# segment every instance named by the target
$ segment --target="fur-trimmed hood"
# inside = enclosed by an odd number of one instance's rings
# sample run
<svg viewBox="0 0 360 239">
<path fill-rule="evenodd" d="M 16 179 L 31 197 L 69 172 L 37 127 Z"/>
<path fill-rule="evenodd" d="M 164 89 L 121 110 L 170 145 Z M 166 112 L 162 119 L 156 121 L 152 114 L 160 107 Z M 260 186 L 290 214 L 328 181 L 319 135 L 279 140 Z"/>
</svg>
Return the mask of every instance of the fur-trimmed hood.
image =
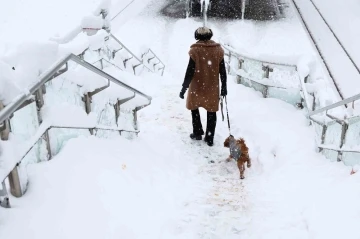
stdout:
<svg viewBox="0 0 360 239">
<path fill-rule="evenodd" d="M 222 46 L 218 43 L 212 40 L 207 40 L 209 41 L 197 41 L 196 43 L 192 44 L 190 48 L 201 47 L 218 47 Z"/>
</svg>

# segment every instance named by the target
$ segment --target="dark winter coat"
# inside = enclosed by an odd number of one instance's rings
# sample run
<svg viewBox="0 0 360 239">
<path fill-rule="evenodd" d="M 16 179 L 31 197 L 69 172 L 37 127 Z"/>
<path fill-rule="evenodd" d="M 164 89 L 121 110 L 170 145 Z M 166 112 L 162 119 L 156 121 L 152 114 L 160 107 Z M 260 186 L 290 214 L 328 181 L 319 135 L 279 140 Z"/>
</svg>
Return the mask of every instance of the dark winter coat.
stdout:
<svg viewBox="0 0 360 239">
<path fill-rule="evenodd" d="M 204 108 L 209 112 L 217 112 L 219 108 L 219 80 L 220 68 L 222 71 L 222 84 L 226 86 L 226 73 L 224 61 L 224 51 L 219 44 L 211 40 L 207 41 L 199 41 L 191 46 L 189 53 L 190 57 L 190 60 L 183 87 L 187 88 L 189 86 L 186 105 L 187 109 L 194 110 L 200 107 Z M 196 65 L 192 71 L 191 68 L 191 64 Z"/>
</svg>

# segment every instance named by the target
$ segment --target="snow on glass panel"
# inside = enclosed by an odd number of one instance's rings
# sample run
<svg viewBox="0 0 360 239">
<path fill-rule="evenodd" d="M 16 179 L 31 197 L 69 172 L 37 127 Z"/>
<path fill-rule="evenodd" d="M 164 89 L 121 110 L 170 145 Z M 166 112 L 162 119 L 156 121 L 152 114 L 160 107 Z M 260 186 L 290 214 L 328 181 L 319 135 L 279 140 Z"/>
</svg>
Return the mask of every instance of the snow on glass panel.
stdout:
<svg viewBox="0 0 360 239">
<path fill-rule="evenodd" d="M 21 147 L 25 147 L 31 139 L 36 133 L 39 127 L 37 112 L 36 103 L 34 102 L 27 106 L 15 112 L 14 111 L 14 116 L 10 121 L 12 133 L 12 137 L 17 143 Z M 28 153 L 22 161 L 22 165 L 24 167 L 30 163 L 35 163 L 43 160 L 47 157 L 42 157 L 42 154 L 46 156 L 46 152 L 43 151 L 47 149 L 46 148 L 44 142 L 40 141 L 36 143 L 32 150 Z M 21 158 L 24 155 L 20 155 Z"/>
<path fill-rule="evenodd" d="M 329 123 L 326 132 L 325 140 L 324 144 L 330 146 L 330 147 L 339 148 L 340 146 L 342 126 L 339 124 L 333 121 L 334 122 Z M 338 152 L 324 149 L 323 152 L 324 155 L 332 161 L 338 160 L 337 159 Z"/>
<path fill-rule="evenodd" d="M 355 116 L 357 117 L 353 117 L 348 120 L 349 124 L 349 127 L 346 133 L 344 148 L 348 148 L 353 149 L 360 151 L 360 116 Z M 350 166 L 360 163 L 360 153 L 344 153 L 343 155 L 343 159 L 342 159 L 346 165 L 352 165 Z"/>
<path fill-rule="evenodd" d="M 285 89 L 274 87 L 269 87 L 268 90 L 268 97 L 279 99 L 293 105 L 297 105 L 296 104 L 301 102 L 301 98 L 299 90 L 295 89 Z"/>
<path fill-rule="evenodd" d="M 261 80 L 262 78 L 263 80 L 264 72 L 262 69 L 262 62 L 248 59 L 245 59 L 244 63 L 243 64 L 243 68 L 242 68 L 248 75 L 250 79 Z"/>
<path fill-rule="evenodd" d="M 285 88 L 292 88 L 299 89 L 300 87 L 300 81 L 298 73 L 294 70 L 286 69 L 273 68 L 273 73 L 272 71 L 269 75 L 269 79 L 275 83 L 275 85 L 281 86 Z"/>
<path fill-rule="evenodd" d="M 82 100 L 83 95 L 79 87 L 75 84 L 67 80 L 61 76 L 46 84 L 46 93 L 44 97 L 45 104 L 43 108 L 44 118 L 44 122 L 48 121 L 58 126 L 64 126 L 62 125 L 58 125 L 62 122 L 69 122 L 74 121 L 78 120 L 74 111 L 77 111 L 82 113 L 85 112 L 85 108 L 84 103 Z M 53 155 L 57 154 L 63 146 L 69 139 L 77 137 L 81 135 L 90 135 L 89 130 L 80 129 L 52 128 L 49 132 L 51 151 Z"/>
</svg>

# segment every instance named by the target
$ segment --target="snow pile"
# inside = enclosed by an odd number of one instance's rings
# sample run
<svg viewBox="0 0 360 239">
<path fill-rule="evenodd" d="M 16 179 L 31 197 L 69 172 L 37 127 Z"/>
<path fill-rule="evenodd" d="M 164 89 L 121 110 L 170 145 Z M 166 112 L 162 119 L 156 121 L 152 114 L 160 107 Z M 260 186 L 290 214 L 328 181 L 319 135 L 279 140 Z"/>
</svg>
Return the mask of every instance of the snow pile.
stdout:
<svg viewBox="0 0 360 239">
<path fill-rule="evenodd" d="M 14 98 L 18 95 L 20 94 L 20 90 L 15 81 L 15 74 L 11 66 L 0 60 L 0 73 L 1 71 L 0 78 L 0 101 L 2 101 L 2 103 L 6 105 L 7 104 Z"/>
<path fill-rule="evenodd" d="M 39 75 L 48 69 L 59 57 L 59 51 L 58 44 L 48 41 L 43 42 L 37 41 L 39 42 L 25 42 L 19 46 L 16 50 L 8 52 L 3 58 L 3 61 L 15 68 L 14 73 L 14 79 L 19 88 L 23 89 L 31 85 L 38 79 Z"/>
<path fill-rule="evenodd" d="M 308 226 L 309 234 L 314 238 L 336 238 L 340 237 L 352 239 L 359 238 L 359 232 L 357 228 L 358 223 L 360 220 L 360 209 L 358 205 L 358 200 L 360 196 L 360 192 L 358 189 L 360 185 L 360 175 L 356 172 L 354 175 L 340 178 L 333 181 L 331 187 L 321 188 L 317 194 L 319 197 L 314 198 L 308 208 L 304 212 L 305 219 Z"/>
<path fill-rule="evenodd" d="M 164 141 L 163 149 L 152 147 L 156 144 L 150 136 L 132 142 L 120 138 L 109 140 L 103 140 L 91 137 L 87 138 L 82 137 L 70 141 L 57 157 L 47 163 L 39 164 L 29 167 L 29 176 L 34 190 L 28 191 L 27 200 L 22 199 L 12 205 L 21 204 L 21 210 L 14 210 L 6 217 L 6 222 L 17 220 L 16 224 L 5 223 L 0 231 L 0 238 L 10 235 L 15 238 L 44 238 L 48 237 L 63 238 L 83 237 L 90 238 L 104 237 L 111 238 L 157 238 L 162 235 L 163 227 L 173 220 L 173 215 L 177 213 L 185 199 L 195 192 L 192 184 L 194 180 L 194 169 L 190 163 L 190 159 L 182 154 L 181 150 L 173 148 Z M 52 223 L 45 227 L 42 221 L 49 217 L 53 218 Z M 23 229 L 14 231 L 14 227 Z M 162 137 L 171 138 L 170 134 Z M 51 217 L 55 212 L 57 217 Z M 90 211 L 93 216 L 88 217 Z M 46 189 L 46 194 L 42 193 Z"/>
<path fill-rule="evenodd" d="M 111 75 L 117 79 L 131 87 L 140 91 L 149 96 L 151 96 L 154 91 L 154 87 L 150 87 L 144 80 L 144 73 L 141 77 L 135 76 L 131 73 L 125 71 L 121 71 L 113 67 L 110 67 L 103 70 L 107 73 Z M 122 99 L 133 96 L 135 94 L 130 90 L 128 90 L 112 82 L 111 81 L 110 87 L 105 90 L 94 97 L 94 99 L 100 100 L 101 97 L 103 101 L 111 101 L 115 102 L 118 99 Z M 147 99 L 137 93 L 135 99 L 128 102 L 121 106 L 128 109 L 132 109 L 137 106 L 143 105 L 148 103 L 148 99 Z M 158 80 L 159 82 L 161 77 L 154 75 L 152 77 L 150 72 L 147 77 L 148 78 L 152 79 L 152 81 Z"/>
<path fill-rule="evenodd" d="M 103 19 L 101 17 L 93 16 L 90 15 L 83 18 L 81 22 L 81 27 L 84 29 L 96 29 L 98 30 L 102 29 L 103 25 Z"/>
<path fill-rule="evenodd" d="M 9 101 L 15 96 L 16 88 L 24 89 L 31 85 L 38 79 L 39 75 L 49 68 L 59 57 L 69 53 L 80 54 L 88 45 L 92 49 L 98 49 L 104 45 L 104 39 L 106 35 L 105 31 L 100 31 L 94 36 L 89 37 L 88 42 L 84 42 L 84 39 L 77 35 L 81 32 L 81 28 L 102 28 L 104 24 L 104 19 L 100 16 L 90 16 L 82 18 L 81 27 L 74 27 L 67 36 L 65 40 L 63 39 L 67 44 L 59 46 L 57 42 L 61 38 L 57 37 L 53 38 L 49 41 L 44 41 L 44 37 L 24 42 L 22 36 L 20 41 L 14 48 L 8 47 L 0 60 L 2 76 L 0 76 L 0 85 L 4 85 L 4 87 L 8 88 L 7 92 L 0 92 L 0 99 Z M 104 0 L 98 4 L 97 9 L 107 9 L 108 12 L 111 2 L 111 1 Z M 8 67 L 4 65 L 3 61 L 15 69 L 14 74 L 5 69 Z M 39 8 L 33 7 L 37 4 L 36 2 L 32 8 L 41 10 L 44 6 Z M 13 4 L 9 3 L 10 10 Z M 41 12 L 40 16 L 43 16 L 44 12 Z M 61 19 L 67 19 L 67 17 L 61 17 Z M 33 11 L 32 17 L 36 15 Z M 22 23 L 22 29 L 25 27 Z M 26 38 L 30 40 L 34 38 Z M 12 85 L 9 85 L 10 80 Z M 68 12 L 68 8 L 67 10 L 63 12 Z M 35 34 L 29 34 L 33 36 Z"/>
<path fill-rule="evenodd" d="M 66 80 L 75 84 L 78 86 L 81 94 L 85 94 L 89 92 L 92 92 L 97 89 L 106 86 L 108 83 L 107 79 L 91 71 L 84 67 L 79 65 L 72 69 L 71 69 L 63 75 L 64 80 Z"/>
<path fill-rule="evenodd" d="M 105 38 L 109 35 L 105 30 L 101 30 L 97 32 L 97 34 L 88 37 L 89 41 L 89 49 L 92 50 L 97 50 L 103 48 L 104 48 L 105 44 Z"/>
<path fill-rule="evenodd" d="M 305 84 L 307 88 L 309 93 L 313 93 L 315 96 L 317 108 L 322 108 L 337 102 L 338 96 L 329 85 L 327 81 L 323 79 L 319 78 L 321 79 L 318 79 L 312 83 L 307 83 Z"/>
</svg>

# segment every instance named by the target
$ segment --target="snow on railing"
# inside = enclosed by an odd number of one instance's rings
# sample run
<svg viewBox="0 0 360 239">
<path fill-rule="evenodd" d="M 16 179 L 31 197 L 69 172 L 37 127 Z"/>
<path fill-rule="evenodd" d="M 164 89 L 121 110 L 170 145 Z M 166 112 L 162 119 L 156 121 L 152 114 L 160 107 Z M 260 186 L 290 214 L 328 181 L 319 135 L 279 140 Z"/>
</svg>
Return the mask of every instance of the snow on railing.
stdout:
<svg viewBox="0 0 360 239">
<path fill-rule="evenodd" d="M 108 0 L 103 0 L 96 10 L 94 11 L 93 15 L 87 16 L 83 18 L 80 24 L 63 37 L 51 38 L 51 40 L 56 42 L 59 44 L 66 44 L 72 41 L 82 32 L 86 33 L 88 41 L 85 46 L 81 51 L 80 56 L 82 59 L 86 59 L 86 55 L 90 55 L 97 51 L 98 53 L 98 59 L 94 60 L 92 58 L 89 62 L 99 62 L 99 68 L 103 69 L 105 56 L 108 58 L 107 61 L 114 61 L 111 63 L 119 69 L 130 69 L 136 76 L 137 72 L 137 69 L 141 67 L 145 68 L 149 71 L 154 73 L 159 72 L 163 75 L 165 68 L 165 64 L 154 53 L 151 49 L 146 49 L 140 59 L 117 38 L 111 33 L 111 22 L 114 18 L 110 20 L 108 15 L 110 3 Z M 152 62 L 147 61 L 150 57 Z"/>
<path fill-rule="evenodd" d="M 297 68 L 296 61 L 292 64 L 284 59 L 284 63 L 280 63 L 272 62 L 271 60 L 264 57 L 258 60 L 254 57 L 242 55 L 226 44 L 222 43 L 222 45 L 225 50 L 225 54 L 228 60 L 226 63 L 229 74 L 237 75 L 237 82 L 253 88 L 261 92 L 264 97 L 269 97 L 278 98 L 303 109 L 303 100 L 300 94 L 301 94 L 299 76 L 297 73 Z"/>
<path fill-rule="evenodd" d="M 16 97 L 5 106 L 0 104 L 1 139 L 0 144 L 1 149 L 0 156 L 0 181 L 3 182 L 7 177 L 10 182 L 10 191 L 14 196 L 19 197 L 23 195 L 26 190 L 26 178 L 23 171 L 19 166 L 24 158 L 39 140 L 43 143 L 44 147 L 39 155 L 46 155 L 48 161 L 51 157 L 51 143 L 48 130 L 57 128 L 88 129 L 92 135 L 95 130 L 106 130 L 122 132 L 126 131 L 129 132 L 137 133 L 137 112 L 151 103 L 151 97 L 132 87 L 120 81 L 116 78 L 79 58 L 73 54 L 69 54 L 56 62 L 47 70 L 42 73 L 36 82 L 31 85 L 19 95 Z M 105 82 L 94 88 L 87 88 L 80 91 L 84 95 L 82 99 L 85 103 L 85 109 L 84 116 L 90 115 L 91 111 L 91 101 L 93 96 L 103 90 L 105 90 L 110 86 L 110 82 L 134 94 L 125 95 L 123 91 L 115 91 L 114 94 L 123 96 L 117 99 L 113 107 L 116 125 L 120 115 L 120 105 L 121 105 L 133 99 L 138 95 L 146 99 L 147 103 L 141 102 L 133 107 L 132 111 L 133 117 L 133 126 L 134 130 L 126 130 L 118 127 L 106 126 L 100 126 L 94 121 L 89 121 L 88 119 L 76 114 L 76 111 L 69 112 L 65 111 L 60 114 L 51 120 L 47 119 L 42 109 L 45 103 L 44 93 L 47 86 L 51 85 L 51 81 L 65 65 L 67 69 L 69 60 L 74 62 L 97 75 L 107 79 L 108 83 Z M 28 102 L 29 105 L 35 102 L 39 128 L 33 137 L 28 141 L 28 145 L 23 153 L 14 150 L 13 139 L 9 138 L 10 134 L 10 124 L 15 112 L 34 95 L 36 100 Z M 5 206 L 9 206 L 9 201 L 7 195 L 3 195 L 6 190 L 0 190 L 0 206 L 5 204 L 1 202 L 7 201 Z M 47 112 L 49 116 L 54 114 L 61 108 L 57 106 L 54 112 Z M 81 90 L 81 83 L 77 82 L 77 88 Z M 71 117 L 70 123 L 65 121 Z"/>
<path fill-rule="evenodd" d="M 28 54 L 23 57 L 27 62 L 35 56 L 44 56 L 40 52 L 44 50 L 47 56 L 42 59 L 47 64 L 35 65 L 20 62 L 34 72 L 34 80 L 23 82 L 17 87 L 16 83 L 17 75 L 13 77 L 10 63 L 17 63 L 13 59 L 18 58 L 17 54 L 5 63 L 0 62 L 2 73 L 0 80 L 2 87 L 8 83 L 7 92 L 0 92 L 0 182 L 0 206 L 8 207 L 10 206 L 4 181 L 8 177 L 10 184 L 10 191 L 14 196 L 19 197 L 25 193 L 27 186 L 26 172 L 24 172 L 24 167 L 20 167 L 23 159 L 37 146 L 37 161 L 44 157 L 48 161 L 53 155 L 54 144 L 50 141 L 58 138 L 59 134 L 51 135 L 52 130 L 63 130 L 67 129 L 88 130 L 91 135 L 96 131 L 112 131 L 138 133 L 137 112 L 151 104 L 151 97 L 120 81 L 103 70 L 107 66 L 113 66 L 117 69 L 124 70 L 130 67 L 135 75 L 137 67 L 142 66 L 152 72 L 159 72 L 164 73 L 165 65 L 151 49 L 144 50 L 140 59 L 110 33 L 109 6 L 110 1 L 104 0 L 94 12 L 92 16 L 84 17 L 82 22 L 62 38 L 55 38 L 51 40 L 63 45 L 49 44 L 49 50 L 45 50 L 42 46 L 36 47 L 29 47 L 25 49 L 37 49 L 40 53 Z M 98 117 L 92 123 L 86 119 L 84 119 L 75 112 L 61 111 L 62 115 L 57 113 L 61 107 L 57 106 L 55 111 L 42 109 L 47 100 L 51 104 L 55 95 L 59 96 L 65 90 L 55 91 L 52 97 L 46 97 L 46 92 L 51 90 L 52 80 L 63 74 L 69 78 L 71 84 L 75 85 L 78 92 L 74 97 L 79 97 L 74 103 L 84 102 L 86 115 L 93 115 L 92 101 L 102 104 L 106 104 L 105 108 L 97 108 L 95 103 L 95 111 L 100 111 Z M 17 129 L 9 123 L 20 119 L 24 121 L 24 117 L 16 117 L 20 109 L 28 110 L 30 106 L 37 111 L 36 116 L 38 123 L 38 128 L 32 137 L 27 139 L 28 143 L 24 146 L 24 150 L 18 152 L 12 139 L 7 142 L 12 131 Z M 127 129 L 127 122 L 120 122 L 125 118 L 120 116 L 120 108 L 124 105 L 131 108 L 133 124 Z M 88 37 L 88 42 L 75 49 L 70 44 L 81 32 L 85 32 Z M 88 73 L 81 71 L 75 70 L 68 64 L 71 61 L 98 75 L 99 77 L 90 76 L 83 77 Z M 116 127 L 98 124 L 106 119 L 116 124 Z M 97 97 L 92 97 L 102 91 L 108 96 L 107 100 Z M 60 54 L 64 56 L 47 69 L 51 58 L 58 59 Z M 144 97 L 148 102 L 134 101 L 136 94 Z M 133 93 L 132 95 L 113 87 L 110 85 L 117 85 Z M 57 116 L 50 121 L 44 113 Z M 116 57 L 121 58 L 122 64 L 116 66 Z M 71 115 L 71 119 L 77 118 L 79 121 L 70 120 L 66 125 L 68 115 Z M 66 52 L 79 52 L 77 57 L 70 53 L 63 53 L 64 48 Z M 136 64 L 128 64 L 133 60 L 137 60 Z M 119 124 L 124 125 L 126 128 L 119 128 Z M 109 40 L 113 40 L 117 44 L 111 44 Z M 25 117 L 33 114 L 28 111 Z M 104 82 L 98 77 L 108 79 Z M 114 112 L 109 111 L 112 107 Z M 26 90 L 19 90 L 25 87 Z M 87 62 L 92 62 L 94 66 Z M 80 97 L 79 92 L 84 97 Z M 69 100 L 67 96 L 64 100 Z M 1 104 L 6 102 L 6 106 Z"/>
<path fill-rule="evenodd" d="M 137 67 L 142 66 L 148 70 L 149 71 L 155 73 L 161 71 L 161 75 L 163 75 L 165 69 L 165 65 L 160 59 L 153 51 L 152 49 L 146 49 L 142 51 L 145 53 L 141 54 L 140 58 L 129 49 L 117 38 L 112 34 L 110 34 L 110 39 L 114 40 L 117 45 L 120 45 L 120 48 L 117 47 L 110 43 L 109 44 L 115 49 L 114 52 L 117 53 L 121 51 L 125 52 L 121 54 L 119 54 L 122 61 L 124 65 L 125 68 L 131 60 L 136 62 L 132 63 L 131 63 L 130 67 L 133 69 L 135 76 Z"/>
<path fill-rule="evenodd" d="M 312 59 L 301 58 L 295 59 L 288 58 L 284 59 L 275 57 L 276 62 L 272 60 L 270 56 L 255 57 L 238 53 L 232 48 L 226 44 L 222 44 L 225 50 L 228 59 L 227 64 L 229 74 L 235 74 L 237 77 L 237 82 L 253 88 L 263 93 L 263 97 L 272 97 L 281 99 L 298 107 L 307 109 L 307 116 L 316 133 L 318 148 L 325 156 L 331 160 L 343 161 L 347 165 L 360 164 L 360 151 L 358 145 L 360 145 L 360 110 L 355 108 L 355 102 L 360 99 L 360 94 L 335 103 L 336 96 L 324 82 L 325 80 L 315 77 L 310 84 L 308 80 L 313 77 L 311 73 Z M 271 74 L 280 69 L 290 71 L 296 74 L 297 84 L 289 84 L 289 74 L 284 74 L 271 78 Z M 251 62 L 250 67 L 246 68 L 246 62 Z M 257 72 L 253 71 L 256 66 L 258 66 Z M 347 107 L 350 102 L 353 107 Z M 287 94 L 281 93 L 283 89 Z"/>
</svg>

